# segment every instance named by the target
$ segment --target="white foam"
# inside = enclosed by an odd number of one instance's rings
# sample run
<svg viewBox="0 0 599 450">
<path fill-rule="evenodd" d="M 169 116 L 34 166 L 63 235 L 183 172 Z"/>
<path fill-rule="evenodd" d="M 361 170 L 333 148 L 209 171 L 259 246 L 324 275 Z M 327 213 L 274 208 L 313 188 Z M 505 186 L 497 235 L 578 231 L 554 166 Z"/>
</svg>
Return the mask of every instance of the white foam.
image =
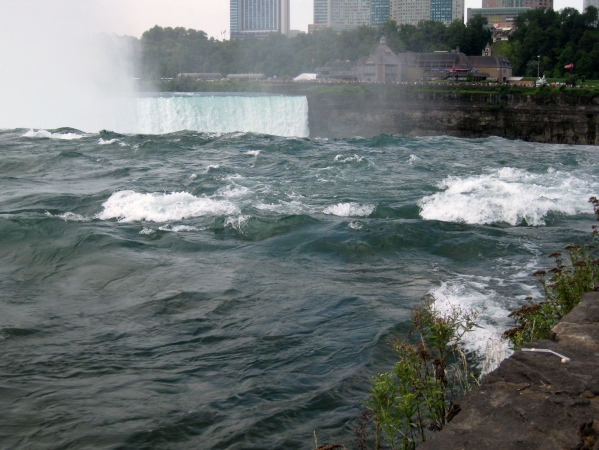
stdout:
<svg viewBox="0 0 599 450">
<path fill-rule="evenodd" d="M 477 321 L 478 327 L 467 333 L 464 337 L 465 351 L 474 352 L 480 356 L 484 356 L 489 341 L 501 341 L 503 348 L 503 355 L 508 357 L 511 352 L 507 341 L 502 341 L 501 336 L 502 332 L 509 327 L 508 310 L 501 306 L 498 300 L 496 292 L 483 283 L 478 283 L 465 277 L 449 282 L 444 282 L 438 287 L 427 292 L 435 298 L 434 307 L 441 312 L 449 312 L 454 305 L 466 310 L 479 310 L 481 314 Z"/>
<path fill-rule="evenodd" d="M 347 203 L 341 203 L 334 205 L 329 206 L 324 209 L 323 213 L 325 214 L 338 216 L 343 217 L 356 217 L 369 216 L 374 211 L 375 207 L 374 205 L 365 204 L 363 205 L 352 202 Z"/>
<path fill-rule="evenodd" d="M 599 183 L 588 177 L 581 179 L 565 172 L 550 170 L 545 173 L 532 173 L 525 170 L 506 167 L 486 174 L 466 177 L 448 177 L 438 185 L 445 191 L 423 198 L 419 203 L 423 219 L 474 224 L 482 224 L 505 222 L 514 226 L 520 224 L 524 218 L 528 225 L 544 225 L 546 215 L 550 212 L 572 215 L 590 211 L 587 199 L 599 190 Z"/>
<path fill-rule="evenodd" d="M 260 150 L 249 150 L 251 151 L 247 151 L 246 154 L 249 155 L 256 157 L 260 154 Z"/>
<path fill-rule="evenodd" d="M 155 233 L 155 229 L 154 231 L 153 229 L 144 227 L 139 233 L 141 235 L 149 235 Z"/>
<path fill-rule="evenodd" d="M 186 192 L 162 193 L 149 193 L 143 194 L 127 190 L 113 193 L 103 205 L 104 210 L 96 216 L 102 220 L 116 219 L 120 222 L 146 221 L 157 222 L 166 222 L 194 217 L 239 214 L 238 207 L 226 200 L 218 200 L 207 197 L 196 197 Z"/>
<path fill-rule="evenodd" d="M 86 135 L 74 133 L 53 133 L 49 131 L 41 129 L 36 131 L 36 130 L 31 129 L 21 137 L 36 138 L 44 138 L 62 140 L 74 140 L 83 138 Z"/>
<path fill-rule="evenodd" d="M 407 165 L 412 165 L 416 162 L 420 160 L 421 160 L 421 158 L 415 155 L 411 154 L 407 162 L 409 164 Z"/>
<path fill-rule="evenodd" d="M 184 225 L 169 225 L 162 226 L 158 228 L 161 231 L 168 231 L 177 233 L 178 232 L 183 232 L 196 231 L 199 229 L 198 228 L 190 226 Z"/>
<path fill-rule="evenodd" d="M 64 220 L 65 221 L 84 222 L 90 221 L 91 219 L 87 217 L 77 214 L 70 212 L 62 213 L 64 214 L 54 215 L 47 211 L 45 211 L 45 215 L 49 217 L 57 217 Z"/>
<path fill-rule="evenodd" d="M 240 215 L 236 217 L 228 217 L 225 221 L 225 226 L 230 226 L 235 229 L 239 231 L 242 231 L 242 227 L 246 224 L 250 217 L 248 216 Z"/>
<path fill-rule="evenodd" d="M 268 203 L 270 204 L 262 203 L 256 204 L 254 208 L 264 211 L 268 211 L 286 215 L 297 214 L 310 213 L 310 211 L 302 202 L 295 200 L 290 201 L 280 201 L 277 203 Z"/>
<path fill-rule="evenodd" d="M 66 221 L 70 221 L 81 222 L 88 221 L 92 220 L 87 217 L 77 214 L 71 212 L 67 212 L 57 216 L 60 218 Z"/>
<path fill-rule="evenodd" d="M 348 224 L 348 227 L 354 230 L 359 230 L 363 228 L 363 224 L 361 222 L 357 221 L 353 221 Z"/>
<path fill-rule="evenodd" d="M 348 157 L 344 157 L 344 155 L 339 154 L 335 156 L 334 161 L 345 163 L 350 162 L 359 162 L 357 163 L 364 161 L 365 158 L 356 154 L 353 156 Z"/>
<path fill-rule="evenodd" d="M 116 138 L 108 140 L 103 140 L 105 139 L 100 138 L 98 142 L 99 145 L 110 145 L 115 143 L 119 143 L 120 145 L 120 141 L 117 139 Z"/>
</svg>

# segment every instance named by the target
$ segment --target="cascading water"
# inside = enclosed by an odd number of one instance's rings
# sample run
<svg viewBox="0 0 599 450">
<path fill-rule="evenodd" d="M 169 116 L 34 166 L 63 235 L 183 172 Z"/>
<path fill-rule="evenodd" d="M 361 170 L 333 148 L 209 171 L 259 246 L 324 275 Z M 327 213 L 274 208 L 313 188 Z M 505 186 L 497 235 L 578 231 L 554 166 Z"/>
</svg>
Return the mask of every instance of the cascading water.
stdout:
<svg viewBox="0 0 599 450">
<path fill-rule="evenodd" d="M 291 137 L 305 137 L 309 136 L 308 119 L 308 103 L 306 97 L 300 97 L 253 95 L 217 95 L 211 94 L 162 97 L 148 97 L 136 99 L 136 111 L 135 132 L 147 134 L 161 134 L 185 130 L 212 132 L 250 132 Z"/>
</svg>

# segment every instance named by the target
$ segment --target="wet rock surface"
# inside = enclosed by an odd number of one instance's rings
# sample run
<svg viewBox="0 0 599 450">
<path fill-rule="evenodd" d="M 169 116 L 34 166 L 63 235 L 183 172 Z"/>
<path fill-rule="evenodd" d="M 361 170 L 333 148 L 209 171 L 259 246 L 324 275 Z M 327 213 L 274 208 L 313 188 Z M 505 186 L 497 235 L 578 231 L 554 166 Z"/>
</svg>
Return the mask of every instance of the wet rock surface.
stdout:
<svg viewBox="0 0 599 450">
<path fill-rule="evenodd" d="M 518 351 L 501 363 L 500 367 L 487 376 L 483 385 L 473 390 L 458 401 L 461 411 L 445 428 L 431 439 L 419 446 L 419 450 L 446 449 L 599 449 L 599 292 L 586 293 L 581 303 L 553 329 L 552 340 L 534 341 L 524 348 L 550 349 L 571 359 L 563 363 L 561 357 L 549 353 Z"/>
</svg>

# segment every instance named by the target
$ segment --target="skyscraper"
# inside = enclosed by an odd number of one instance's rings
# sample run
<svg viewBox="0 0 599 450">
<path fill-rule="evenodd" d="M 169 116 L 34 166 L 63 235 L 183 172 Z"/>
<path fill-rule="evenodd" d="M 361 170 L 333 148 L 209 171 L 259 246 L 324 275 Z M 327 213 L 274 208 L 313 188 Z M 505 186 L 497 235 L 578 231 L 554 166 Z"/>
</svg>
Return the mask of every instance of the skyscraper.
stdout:
<svg viewBox="0 0 599 450">
<path fill-rule="evenodd" d="M 390 0 L 371 0 L 371 7 L 370 11 L 371 13 L 370 24 L 373 26 L 378 26 L 383 24 L 390 19 Z"/>
<path fill-rule="evenodd" d="M 371 0 L 328 0 L 328 26 L 334 29 L 349 29 L 356 28 L 363 25 L 370 25 L 371 21 Z"/>
<path fill-rule="evenodd" d="M 314 0 L 314 24 L 319 25 L 328 24 L 328 0 Z"/>
<path fill-rule="evenodd" d="M 597 8 L 599 8 L 599 0 L 584 0 L 583 5 L 583 13 L 584 11 L 589 6 L 593 6 Z"/>
<path fill-rule="evenodd" d="M 391 18 L 399 24 L 406 24 L 417 25 L 422 20 L 430 20 L 431 10 L 431 0 L 392 0 L 391 7 Z"/>
<path fill-rule="evenodd" d="M 262 37 L 272 33 L 280 33 L 288 35 L 290 26 L 290 0 L 230 0 L 230 17 L 231 39 L 256 36 L 257 37 Z"/>
<path fill-rule="evenodd" d="M 391 7 L 391 18 L 399 24 L 409 24 L 416 25 L 423 20 L 431 20 L 443 22 L 444 24 L 448 25 L 455 20 L 464 20 L 464 0 L 392 0 Z"/>
</svg>

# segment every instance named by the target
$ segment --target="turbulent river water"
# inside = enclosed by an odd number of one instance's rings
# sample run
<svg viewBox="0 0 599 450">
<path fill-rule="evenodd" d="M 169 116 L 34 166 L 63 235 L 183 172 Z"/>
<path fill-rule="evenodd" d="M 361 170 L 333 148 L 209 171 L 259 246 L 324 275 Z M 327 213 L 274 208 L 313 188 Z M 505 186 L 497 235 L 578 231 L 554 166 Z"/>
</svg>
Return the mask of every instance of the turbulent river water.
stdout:
<svg viewBox="0 0 599 450">
<path fill-rule="evenodd" d="M 549 265 L 548 253 L 586 237 L 594 220 L 588 198 L 599 193 L 599 163 L 596 147 L 545 145 L 492 138 L 471 140 L 443 137 L 411 138 L 380 136 L 371 139 L 317 140 L 257 133 L 155 130 L 150 127 L 147 134 L 92 133 L 71 129 L 11 129 L 0 131 L 0 444 L 4 448 L 213 448 L 217 449 L 312 448 L 314 430 L 320 442 L 348 442 L 369 388 L 369 377 L 388 368 L 394 359 L 387 340 L 407 330 L 412 307 L 427 293 L 434 295 L 440 309 L 452 304 L 485 309 L 480 327 L 468 337 L 468 349 L 479 352 L 509 324 L 506 315 L 529 295 L 541 296 L 531 271 Z M 303 111 L 294 123 L 280 125 L 279 134 L 306 136 Z"/>
</svg>

